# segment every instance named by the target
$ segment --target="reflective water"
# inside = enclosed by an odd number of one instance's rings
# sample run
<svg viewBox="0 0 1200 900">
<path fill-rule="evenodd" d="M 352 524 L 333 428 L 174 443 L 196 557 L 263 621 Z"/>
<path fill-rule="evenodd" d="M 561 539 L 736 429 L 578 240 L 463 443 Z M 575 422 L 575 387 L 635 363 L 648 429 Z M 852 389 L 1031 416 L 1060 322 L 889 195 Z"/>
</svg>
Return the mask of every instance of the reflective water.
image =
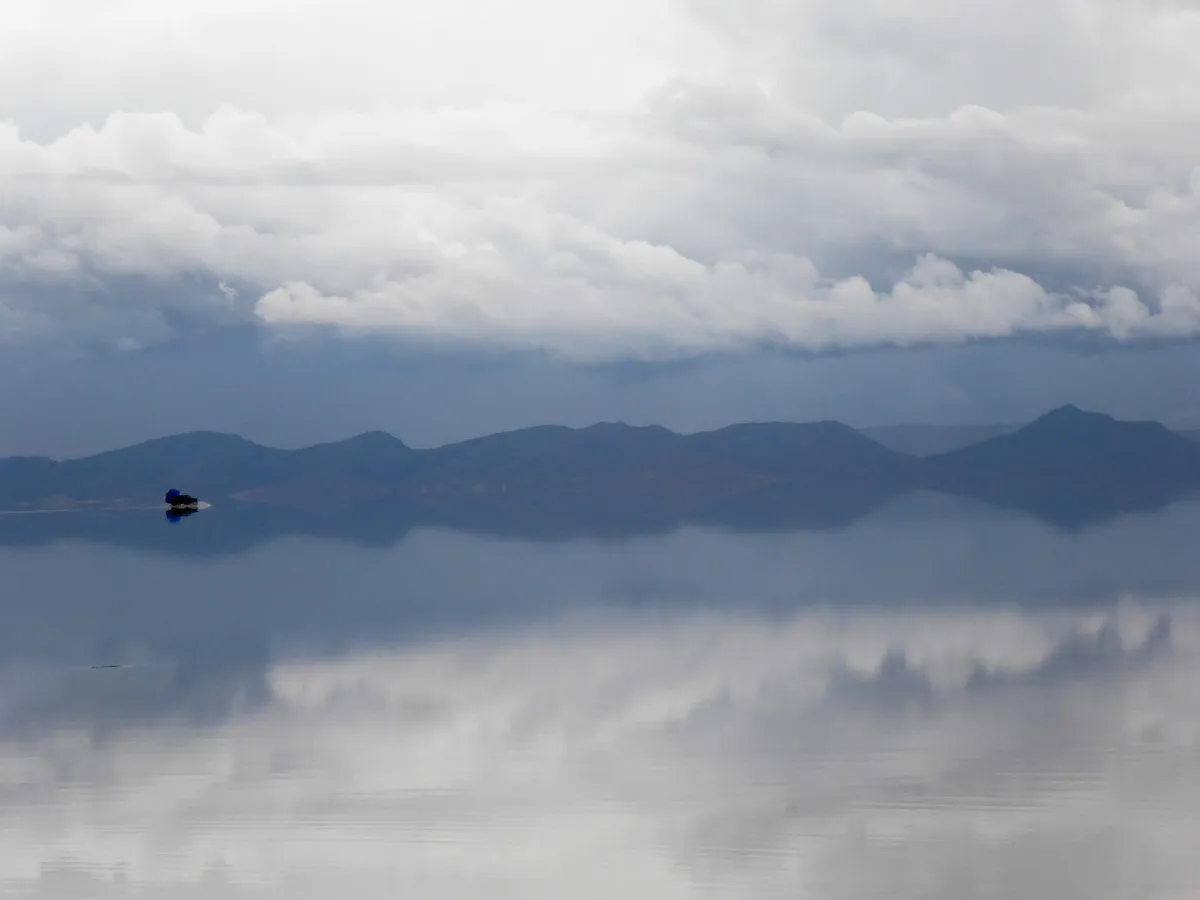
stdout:
<svg viewBox="0 0 1200 900">
<path fill-rule="evenodd" d="M 1200 895 L 1200 505 L 1187 504 L 1066 534 L 1020 516 L 918 499 L 901 502 L 839 532 L 748 535 L 697 530 L 624 540 L 541 543 L 418 529 L 387 545 L 292 536 L 197 552 L 199 515 L 141 540 L 19 540 L 9 531 L 0 557 L 0 897 L 278 898 L 1182 898 Z M 229 527 L 231 513 L 213 509 L 203 528 Z"/>
</svg>

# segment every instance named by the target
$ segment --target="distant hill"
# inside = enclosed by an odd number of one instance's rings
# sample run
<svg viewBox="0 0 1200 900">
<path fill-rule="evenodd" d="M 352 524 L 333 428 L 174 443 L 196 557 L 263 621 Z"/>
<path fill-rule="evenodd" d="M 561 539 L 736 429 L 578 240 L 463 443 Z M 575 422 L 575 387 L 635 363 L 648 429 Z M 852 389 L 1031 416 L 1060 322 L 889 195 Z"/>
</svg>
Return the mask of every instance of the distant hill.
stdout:
<svg viewBox="0 0 1200 900">
<path fill-rule="evenodd" d="M 1154 423 L 1124 422 L 1067 406 L 1020 426 L 953 450 L 925 456 L 898 451 L 841 423 L 751 423 L 683 436 L 662 427 L 601 423 L 581 429 L 542 425 L 420 451 L 381 431 L 297 450 L 266 447 L 233 435 L 205 432 L 175 435 L 79 459 L 16 458 L 0 459 L 0 509 L 85 509 L 97 507 L 158 507 L 170 486 L 210 501 L 278 511 L 278 516 L 302 516 L 311 531 L 352 516 L 380 517 L 380 534 L 424 523 L 534 536 L 662 530 L 686 523 L 748 528 L 836 527 L 850 522 L 893 497 L 921 488 L 1027 509 L 1053 521 L 1068 523 L 1162 504 L 1200 488 L 1200 444 Z"/>
<path fill-rule="evenodd" d="M 859 429 L 862 433 L 890 449 L 916 456 L 923 457 L 956 450 L 981 441 L 1011 433 L 1020 428 L 1020 424 L 968 425 L 937 425 L 917 423 L 867 427 Z"/>
<path fill-rule="evenodd" d="M 159 504 L 169 486 L 203 497 L 228 497 L 269 484 L 303 483 L 326 490 L 335 485 L 334 497 L 343 494 L 342 483 L 349 485 L 391 480 L 416 458 L 413 451 L 395 438 L 377 433 L 294 451 L 265 447 L 233 435 L 210 432 L 194 432 L 162 438 L 92 456 L 58 462 L 44 458 L 0 458 L 0 505 L 5 507 L 42 506 L 51 508 L 87 504 L 112 504 L 128 506 Z"/>
<path fill-rule="evenodd" d="M 940 425 L 920 423 L 904 423 L 860 428 L 860 432 L 892 450 L 920 457 L 930 456 L 957 450 L 993 438 L 1013 433 L 1021 427 L 1020 423 L 972 425 Z M 1200 429 L 1192 430 L 1179 430 L 1178 434 L 1191 440 L 1200 441 Z"/>
<path fill-rule="evenodd" d="M 0 506 L 7 508 L 74 508 L 94 506 L 157 506 L 170 486 L 209 500 L 241 501 L 315 512 L 384 505 L 410 520 L 495 529 L 554 533 L 574 529 L 619 531 L 630 528 L 663 528 L 687 521 L 736 521 L 753 524 L 791 525 L 841 522 L 910 487 L 919 477 L 917 460 L 886 448 L 839 422 L 742 424 L 702 434 L 680 435 L 661 427 L 603 423 L 580 429 L 547 426 L 491 435 L 430 450 L 416 450 L 380 431 L 295 451 L 265 447 L 233 435 L 200 432 L 171 436 L 84 458 L 58 462 L 42 458 L 0 459 Z"/>
<path fill-rule="evenodd" d="M 975 497 L 997 504 L 1026 509 L 1059 521 L 1084 520 L 1115 511 L 1154 508 L 1200 488 L 1200 443 L 1169 430 L 1157 422 L 1121 422 L 1108 415 L 1083 411 L 1070 404 L 1051 411 L 1010 434 L 995 437 L 961 449 L 924 459 L 928 487 Z"/>
<path fill-rule="evenodd" d="M 774 423 L 742 425 L 694 435 L 680 435 L 658 426 L 638 427 L 606 422 L 579 429 L 548 426 L 497 434 L 417 453 L 415 461 L 403 472 L 361 488 L 412 510 L 414 515 L 462 527 L 546 534 L 577 530 L 621 532 L 630 529 L 660 529 L 684 522 L 738 522 L 749 525 L 825 525 L 847 520 L 847 511 L 861 512 L 908 488 L 918 478 L 917 461 L 889 450 L 840 423 Z M 312 477 L 308 473 L 243 494 L 267 502 L 302 503 Z"/>
</svg>

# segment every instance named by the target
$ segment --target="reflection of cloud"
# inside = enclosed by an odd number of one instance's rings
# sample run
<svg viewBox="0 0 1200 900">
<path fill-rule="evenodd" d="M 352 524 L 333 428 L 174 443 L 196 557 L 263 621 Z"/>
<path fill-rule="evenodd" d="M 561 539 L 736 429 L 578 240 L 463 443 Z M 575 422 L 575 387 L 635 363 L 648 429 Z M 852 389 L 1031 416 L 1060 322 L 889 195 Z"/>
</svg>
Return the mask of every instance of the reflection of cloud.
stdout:
<svg viewBox="0 0 1200 900">
<path fill-rule="evenodd" d="M 1093 633 L 1072 633 L 1055 646 L 1038 668 L 1013 675 L 991 672 L 981 668 L 975 669 L 968 687 L 984 688 L 1013 682 L 1052 685 L 1070 680 L 1119 674 L 1129 669 L 1150 663 L 1169 652 L 1171 636 L 1171 619 L 1164 615 L 1158 618 L 1140 645 L 1128 649 L 1123 643 L 1119 631 L 1112 622 L 1107 622 Z"/>
<path fill-rule="evenodd" d="M 904 653 L 895 649 L 888 651 L 874 676 L 864 676 L 854 672 L 840 670 L 834 672 L 830 688 L 831 697 L 840 703 L 866 702 L 886 708 L 904 707 L 911 704 L 926 705 L 933 700 L 933 692 L 929 680 L 922 672 L 910 666 Z"/>
<path fill-rule="evenodd" d="M 584 621 L 325 659 L 281 661 L 268 671 L 266 703 L 234 709 L 220 722 L 162 719 L 151 725 L 118 723 L 101 743 L 60 713 L 53 731 L 0 741 L 0 884 L 41 886 L 44 896 L 269 896 L 628 897 L 1162 896 L 1200 884 L 1191 846 L 1200 788 L 1188 765 L 1200 743 L 1200 704 L 1192 687 L 1200 664 L 1200 610 L 1177 605 L 1123 607 L 1112 614 L 997 611 L 809 612 L 784 621 L 693 614 Z"/>
</svg>

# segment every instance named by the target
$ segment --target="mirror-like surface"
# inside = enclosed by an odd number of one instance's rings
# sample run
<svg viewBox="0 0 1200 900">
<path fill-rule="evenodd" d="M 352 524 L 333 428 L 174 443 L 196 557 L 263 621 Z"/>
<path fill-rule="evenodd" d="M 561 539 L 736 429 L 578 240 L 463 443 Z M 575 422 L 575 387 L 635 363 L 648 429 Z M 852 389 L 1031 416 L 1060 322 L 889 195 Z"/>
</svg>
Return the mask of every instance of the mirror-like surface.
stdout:
<svg viewBox="0 0 1200 900">
<path fill-rule="evenodd" d="M 696 529 L 628 540 L 537 542 L 416 529 L 386 546 L 286 535 L 228 551 L 190 552 L 202 515 L 169 525 L 152 541 L 19 540 L 10 523 L 0 558 L 0 896 L 63 898 L 801 898 L 1189 898 L 1200 890 L 1200 504 L 1184 504 L 1067 533 L 1025 517 L 913 497 L 836 532 L 734 534 Z M 215 530 L 236 513 L 212 509 L 202 526 Z"/>
</svg>

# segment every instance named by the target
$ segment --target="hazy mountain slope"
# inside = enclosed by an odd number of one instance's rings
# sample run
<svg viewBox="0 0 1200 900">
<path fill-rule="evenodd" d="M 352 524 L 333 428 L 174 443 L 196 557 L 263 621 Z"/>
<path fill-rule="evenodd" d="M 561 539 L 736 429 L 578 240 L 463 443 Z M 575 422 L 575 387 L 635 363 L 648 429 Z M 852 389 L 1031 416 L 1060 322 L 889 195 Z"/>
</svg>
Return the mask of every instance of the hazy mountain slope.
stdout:
<svg viewBox="0 0 1200 900">
<path fill-rule="evenodd" d="M 1107 508 L 1149 508 L 1200 488 L 1200 444 L 1173 432 L 1156 422 L 1125 422 L 1068 405 L 1052 411 L 1011 434 L 993 438 L 965 448 L 925 459 L 929 487 L 975 496 L 992 502 L 1065 515 L 1094 515 Z"/>
<path fill-rule="evenodd" d="M 1022 426 L 1015 424 L 972 425 L 938 425 L 914 423 L 860 428 L 860 432 L 888 448 L 900 452 L 922 457 L 953 451 L 986 440 L 1014 432 Z"/>
</svg>

